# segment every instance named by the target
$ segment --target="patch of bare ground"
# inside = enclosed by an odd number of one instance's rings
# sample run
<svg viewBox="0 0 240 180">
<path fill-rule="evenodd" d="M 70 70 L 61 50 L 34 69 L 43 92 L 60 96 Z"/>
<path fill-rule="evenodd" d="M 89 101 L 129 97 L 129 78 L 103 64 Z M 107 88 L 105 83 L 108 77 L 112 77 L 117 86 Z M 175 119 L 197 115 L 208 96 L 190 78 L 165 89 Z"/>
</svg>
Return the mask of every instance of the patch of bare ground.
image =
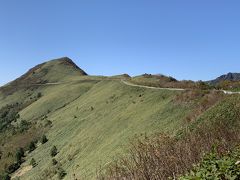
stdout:
<svg viewBox="0 0 240 180">
<path fill-rule="evenodd" d="M 23 176 L 25 174 L 32 169 L 32 166 L 30 165 L 28 166 L 26 166 L 21 168 L 16 172 L 15 172 L 11 178 L 12 179 Z"/>
</svg>

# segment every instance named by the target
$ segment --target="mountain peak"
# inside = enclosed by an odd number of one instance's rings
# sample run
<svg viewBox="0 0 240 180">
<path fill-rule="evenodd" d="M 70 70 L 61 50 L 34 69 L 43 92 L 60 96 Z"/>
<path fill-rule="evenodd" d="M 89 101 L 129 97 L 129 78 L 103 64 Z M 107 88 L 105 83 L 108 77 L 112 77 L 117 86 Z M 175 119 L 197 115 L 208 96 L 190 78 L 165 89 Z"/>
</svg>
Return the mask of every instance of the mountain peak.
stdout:
<svg viewBox="0 0 240 180">
<path fill-rule="evenodd" d="M 81 75 L 87 75 L 87 73 L 80 68 L 75 64 L 73 60 L 68 57 L 60 57 L 62 58 L 55 59 L 45 62 L 45 64 L 48 64 L 52 66 L 56 66 L 60 65 L 72 68 L 81 73 Z"/>
<path fill-rule="evenodd" d="M 60 57 L 62 58 L 53 59 L 46 62 L 47 63 L 51 62 L 54 63 L 62 62 L 75 64 L 72 59 L 71 59 L 68 57 Z"/>
<path fill-rule="evenodd" d="M 66 57 L 61 57 L 63 58 L 54 59 L 43 63 L 36 66 L 32 68 L 27 72 L 23 75 L 17 79 L 2 87 L 0 88 L 5 92 L 10 93 L 14 90 L 18 89 L 22 87 L 32 86 L 36 84 L 52 83 L 61 82 L 69 82 L 76 78 L 76 77 L 83 76 L 87 75 L 87 73 L 78 67 L 70 58 Z"/>
<path fill-rule="evenodd" d="M 212 84 L 216 84 L 222 81 L 240 81 L 240 73 L 235 73 L 229 72 L 229 73 L 222 75 L 219 77 L 211 81 L 208 81 Z"/>
</svg>

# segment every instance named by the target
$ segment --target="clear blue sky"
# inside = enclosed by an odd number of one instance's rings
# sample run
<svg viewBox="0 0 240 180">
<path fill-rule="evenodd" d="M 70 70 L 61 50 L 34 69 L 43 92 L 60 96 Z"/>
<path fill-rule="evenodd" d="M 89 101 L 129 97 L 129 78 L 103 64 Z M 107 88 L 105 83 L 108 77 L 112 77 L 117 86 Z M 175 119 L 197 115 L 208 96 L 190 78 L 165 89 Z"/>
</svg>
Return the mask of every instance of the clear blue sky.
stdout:
<svg viewBox="0 0 240 180">
<path fill-rule="evenodd" d="M 90 74 L 99 75 L 110 75 L 124 73 L 135 75 L 145 73 L 160 73 L 173 76 L 178 79 L 207 80 L 228 72 L 240 72 L 240 0 L 234 0 L 37 0 L 0 0 L 0 81 L 1 85 L 19 76 L 34 65 L 50 59 L 67 56 L 74 60 L 80 67 Z"/>
</svg>

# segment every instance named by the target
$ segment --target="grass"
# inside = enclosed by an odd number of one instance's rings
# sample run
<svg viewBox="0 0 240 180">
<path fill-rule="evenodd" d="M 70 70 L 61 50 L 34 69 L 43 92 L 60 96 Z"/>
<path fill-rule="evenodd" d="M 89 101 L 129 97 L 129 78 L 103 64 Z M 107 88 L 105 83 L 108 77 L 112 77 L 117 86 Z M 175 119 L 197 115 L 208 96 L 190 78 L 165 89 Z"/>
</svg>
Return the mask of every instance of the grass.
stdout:
<svg viewBox="0 0 240 180">
<path fill-rule="evenodd" d="M 54 145 L 58 148 L 59 152 L 56 158 L 63 166 L 67 173 L 66 179 L 70 179 L 74 173 L 76 177 L 87 179 L 91 179 L 95 177 L 96 168 L 101 164 L 107 164 L 115 156 L 122 153 L 124 146 L 126 146 L 131 138 L 138 134 L 144 133 L 151 134 L 158 132 L 164 132 L 173 134 L 184 125 L 184 119 L 190 110 L 190 107 L 177 105 L 172 101 L 177 92 L 165 91 L 159 91 L 126 86 L 119 81 L 111 81 L 107 81 L 80 83 L 76 83 L 65 85 L 49 86 L 43 91 L 43 97 L 20 113 L 22 118 L 29 120 L 33 118 L 43 116 L 48 110 L 52 111 L 48 115 L 48 119 L 53 122 L 53 126 L 47 134 L 49 141 L 44 145 L 39 146 L 34 152 L 27 157 L 27 162 L 33 157 L 37 162 L 38 166 L 24 175 L 23 178 L 28 179 L 39 177 L 40 178 L 45 170 L 51 168 L 50 148 Z"/>
<path fill-rule="evenodd" d="M 78 69 L 70 63 L 66 67 L 65 61 L 51 61 L 31 70 L 21 78 L 16 81 L 21 81 L 20 85 L 15 82 L 9 84 L 0 91 L 0 107 L 9 104 L 17 102 L 28 102 L 40 92 L 43 95 L 38 100 L 28 104 L 20 113 L 20 119 L 33 123 L 33 128 L 29 129 L 25 135 L 7 136 L 8 144 L 13 144 L 20 145 L 15 141 L 20 138 L 22 143 L 25 144 L 33 138 L 41 137 L 42 133 L 46 134 L 48 142 L 44 144 L 38 144 L 36 150 L 27 155 L 22 167 L 27 167 L 33 157 L 36 161 L 37 166 L 23 174 L 22 179 L 57 179 L 57 172 L 64 172 L 65 179 L 94 179 L 96 176 L 96 169 L 101 165 L 106 166 L 114 159 L 122 155 L 128 147 L 130 141 L 138 135 L 145 134 L 150 136 L 156 133 L 165 133 L 173 136 L 188 125 L 186 121 L 199 106 L 200 101 L 204 98 L 190 100 L 181 100 L 181 97 L 188 98 L 193 95 L 182 92 L 150 89 L 128 86 L 121 82 L 122 77 L 126 78 L 126 75 L 113 77 L 93 76 L 84 76 L 84 72 Z M 58 152 L 55 158 L 58 162 L 57 166 L 53 166 L 50 151 L 53 146 L 57 146 Z M 209 108 L 217 102 L 214 98 L 211 102 L 206 102 L 210 105 L 201 109 L 204 111 L 194 113 L 199 115 Z M 38 81 L 42 82 L 59 82 L 59 84 L 51 85 L 32 85 Z M 45 122 L 51 122 L 51 128 L 44 128 Z M 5 139 L 2 135 L 0 140 Z"/>
<path fill-rule="evenodd" d="M 233 148 L 239 145 L 240 141 L 240 133 L 239 129 L 240 125 L 239 121 L 240 117 L 239 108 L 240 96 L 229 96 L 218 102 L 199 116 L 195 121 L 190 123 L 187 127 L 179 131 L 178 136 L 171 136 L 168 134 L 163 134 L 151 136 L 141 136 L 132 141 L 128 148 L 128 152 L 107 166 L 99 169 L 99 174 L 98 178 L 103 180 L 108 179 L 169 179 L 175 179 L 189 171 L 195 165 L 199 163 L 203 156 L 214 148 L 214 154 L 210 154 L 211 157 L 205 157 L 203 162 L 188 175 L 181 178 L 184 179 L 216 179 L 213 177 L 218 177 L 217 179 L 239 179 L 239 166 L 234 164 L 239 160 L 239 156 L 234 155 L 234 153 L 230 153 Z M 231 157 L 232 155 L 236 156 L 232 161 Z M 228 154 L 228 156 L 224 156 L 224 154 Z"/>
</svg>

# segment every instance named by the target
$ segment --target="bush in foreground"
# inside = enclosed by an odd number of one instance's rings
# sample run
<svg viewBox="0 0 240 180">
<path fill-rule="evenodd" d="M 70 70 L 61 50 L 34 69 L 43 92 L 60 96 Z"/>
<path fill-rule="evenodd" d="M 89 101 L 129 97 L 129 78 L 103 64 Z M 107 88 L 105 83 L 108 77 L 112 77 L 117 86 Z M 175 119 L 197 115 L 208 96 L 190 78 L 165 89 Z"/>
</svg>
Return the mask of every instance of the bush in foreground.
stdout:
<svg viewBox="0 0 240 180">
<path fill-rule="evenodd" d="M 217 152 L 213 152 L 205 156 L 200 164 L 193 169 L 190 173 L 184 176 L 180 177 L 180 180 L 204 179 L 230 179 L 234 180 L 236 179 L 240 179 L 240 148 L 239 148 L 235 151 L 227 154 L 223 156 L 218 156 Z"/>
</svg>

